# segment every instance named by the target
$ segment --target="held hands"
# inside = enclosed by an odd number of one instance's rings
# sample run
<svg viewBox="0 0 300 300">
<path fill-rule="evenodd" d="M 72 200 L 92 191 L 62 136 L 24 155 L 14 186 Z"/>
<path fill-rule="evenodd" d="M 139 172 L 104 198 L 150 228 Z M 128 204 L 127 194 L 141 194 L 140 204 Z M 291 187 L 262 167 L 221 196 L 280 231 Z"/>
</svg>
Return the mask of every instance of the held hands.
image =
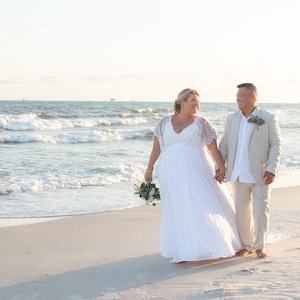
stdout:
<svg viewBox="0 0 300 300">
<path fill-rule="evenodd" d="M 274 181 L 275 175 L 271 173 L 266 171 L 264 174 L 263 179 L 265 185 L 269 185 L 270 184 Z"/>
<path fill-rule="evenodd" d="M 215 176 L 216 177 L 214 177 L 216 181 L 218 181 L 221 185 L 225 180 L 225 168 L 221 168 L 217 170 L 216 169 Z"/>
</svg>

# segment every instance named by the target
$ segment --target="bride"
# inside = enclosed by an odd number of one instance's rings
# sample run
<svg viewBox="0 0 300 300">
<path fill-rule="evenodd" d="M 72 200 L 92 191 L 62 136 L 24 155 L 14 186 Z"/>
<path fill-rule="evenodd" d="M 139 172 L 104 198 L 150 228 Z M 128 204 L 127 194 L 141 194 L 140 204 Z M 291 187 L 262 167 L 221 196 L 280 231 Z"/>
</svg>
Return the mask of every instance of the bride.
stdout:
<svg viewBox="0 0 300 300">
<path fill-rule="evenodd" d="M 179 93 L 174 105 L 174 114 L 161 119 L 155 129 L 152 148 L 145 177 L 146 182 L 152 182 L 152 174 L 155 163 L 159 158 L 158 169 L 158 177 L 163 210 L 160 231 L 160 248 L 162 256 L 171 259 L 171 262 L 177 263 L 185 261 L 195 261 L 233 256 L 241 248 L 235 221 L 235 214 L 232 201 L 224 185 L 220 184 L 225 176 L 225 167 L 217 146 L 217 137 L 216 130 L 206 118 L 196 115 L 200 106 L 198 91 L 191 89 L 185 89 Z M 214 179 L 214 163 L 219 166 L 218 178 Z"/>
</svg>

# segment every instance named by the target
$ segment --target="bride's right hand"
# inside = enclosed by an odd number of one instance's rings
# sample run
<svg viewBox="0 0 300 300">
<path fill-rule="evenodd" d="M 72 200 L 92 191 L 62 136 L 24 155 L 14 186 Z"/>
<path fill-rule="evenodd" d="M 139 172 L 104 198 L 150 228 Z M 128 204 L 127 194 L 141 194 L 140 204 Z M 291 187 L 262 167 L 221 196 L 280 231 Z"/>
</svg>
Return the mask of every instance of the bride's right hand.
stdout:
<svg viewBox="0 0 300 300">
<path fill-rule="evenodd" d="M 144 176 L 145 182 L 152 182 L 152 172 L 148 171 L 146 171 Z"/>
</svg>

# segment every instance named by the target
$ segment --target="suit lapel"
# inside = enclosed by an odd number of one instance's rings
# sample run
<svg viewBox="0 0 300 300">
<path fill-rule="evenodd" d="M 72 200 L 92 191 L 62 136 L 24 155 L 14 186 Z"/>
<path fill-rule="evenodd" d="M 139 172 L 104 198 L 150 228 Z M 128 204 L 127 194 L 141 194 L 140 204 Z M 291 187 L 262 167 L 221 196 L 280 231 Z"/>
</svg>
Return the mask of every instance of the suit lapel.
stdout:
<svg viewBox="0 0 300 300">
<path fill-rule="evenodd" d="M 258 128 L 256 127 L 259 125 L 253 124 L 253 127 L 251 132 L 250 141 L 251 141 L 252 136 L 254 132 L 256 132 Z M 257 116 L 261 117 L 261 113 L 259 107 L 257 107 L 255 112 L 256 113 L 252 115 Z"/>
<path fill-rule="evenodd" d="M 233 140 L 233 144 L 236 145 L 238 144 L 239 129 L 240 125 L 241 115 L 242 114 L 238 113 L 233 117 L 235 118 L 234 123 L 233 121 L 234 127 L 232 129 L 233 134 L 232 136 Z"/>
</svg>

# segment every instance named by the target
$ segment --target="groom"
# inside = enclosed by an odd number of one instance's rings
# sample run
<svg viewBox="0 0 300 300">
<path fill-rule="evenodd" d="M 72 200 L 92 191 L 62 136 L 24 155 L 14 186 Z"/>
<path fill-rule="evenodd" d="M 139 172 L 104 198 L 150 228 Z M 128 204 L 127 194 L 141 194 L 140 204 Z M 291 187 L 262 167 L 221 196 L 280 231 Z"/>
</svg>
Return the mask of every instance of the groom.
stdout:
<svg viewBox="0 0 300 300">
<path fill-rule="evenodd" d="M 275 115 L 261 109 L 257 105 L 257 88 L 251 83 L 244 83 L 237 86 L 237 92 L 236 99 L 239 111 L 229 115 L 227 119 L 223 136 L 220 141 L 219 147 L 222 155 L 226 163 L 226 180 L 232 182 L 232 192 L 236 210 L 237 220 L 237 224 L 242 244 L 242 248 L 236 255 L 243 256 L 255 251 L 258 258 L 263 258 L 267 256 L 265 249 L 267 235 L 269 224 L 269 216 L 270 196 L 271 190 L 270 185 L 273 181 L 279 167 L 281 151 L 281 139 L 279 123 Z"/>
</svg>

